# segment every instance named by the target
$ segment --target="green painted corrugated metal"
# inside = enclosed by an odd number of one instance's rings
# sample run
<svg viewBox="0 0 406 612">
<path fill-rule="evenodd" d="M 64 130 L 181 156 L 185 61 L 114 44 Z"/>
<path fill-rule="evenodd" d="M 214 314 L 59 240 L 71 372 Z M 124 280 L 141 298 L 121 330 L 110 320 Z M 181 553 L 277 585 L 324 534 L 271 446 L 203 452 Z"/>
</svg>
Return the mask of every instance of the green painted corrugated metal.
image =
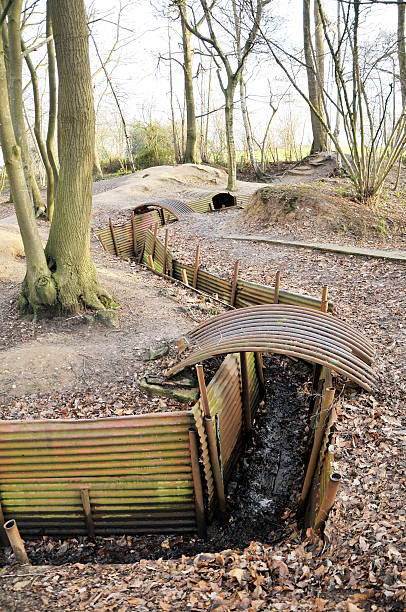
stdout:
<svg viewBox="0 0 406 612">
<path fill-rule="evenodd" d="M 80 495 L 81 486 L 88 488 L 96 534 L 172 532 L 196 531 L 193 483 L 189 445 L 189 428 L 194 425 L 193 413 L 189 412 L 163 413 L 130 417 L 74 421 L 0 421 L 0 498 L 5 519 L 15 518 L 23 535 L 59 534 L 63 535 L 87 533 Z"/>
<path fill-rule="evenodd" d="M 248 306 L 273 303 L 274 297 L 274 287 L 262 285 L 238 279 L 237 286 L 235 306 L 240 307 L 246 307 Z M 306 306 L 318 310 L 321 308 L 321 300 L 310 296 L 298 294 L 280 289 L 279 294 L 279 303 L 282 304 Z"/>
</svg>

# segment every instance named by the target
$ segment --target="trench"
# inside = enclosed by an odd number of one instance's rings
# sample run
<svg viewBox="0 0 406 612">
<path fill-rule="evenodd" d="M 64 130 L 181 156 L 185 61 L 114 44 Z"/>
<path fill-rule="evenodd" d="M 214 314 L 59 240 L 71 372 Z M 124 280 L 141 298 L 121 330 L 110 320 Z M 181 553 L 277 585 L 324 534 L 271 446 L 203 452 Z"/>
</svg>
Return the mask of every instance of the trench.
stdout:
<svg viewBox="0 0 406 612">
<path fill-rule="evenodd" d="M 265 544 L 270 544 L 283 540 L 291 528 L 303 478 L 306 455 L 305 433 L 307 426 L 307 417 L 312 366 L 306 362 L 278 355 L 264 356 L 264 374 L 266 395 L 257 412 L 252 439 L 241 456 L 227 488 L 227 520 L 221 524 L 215 517 L 209 527 L 206 540 L 200 539 L 193 535 L 149 535 L 91 538 L 84 536 L 62 539 L 44 536 L 40 539 L 25 540 L 26 551 L 33 565 L 59 565 L 67 563 L 133 563 L 142 559 L 172 559 L 207 552 L 216 552 L 230 548 L 244 548 L 253 540 Z M 13 563 L 11 548 L 0 551 L 0 564 Z M 207 371 L 215 370 L 218 364 L 214 361 L 207 363 Z"/>
</svg>

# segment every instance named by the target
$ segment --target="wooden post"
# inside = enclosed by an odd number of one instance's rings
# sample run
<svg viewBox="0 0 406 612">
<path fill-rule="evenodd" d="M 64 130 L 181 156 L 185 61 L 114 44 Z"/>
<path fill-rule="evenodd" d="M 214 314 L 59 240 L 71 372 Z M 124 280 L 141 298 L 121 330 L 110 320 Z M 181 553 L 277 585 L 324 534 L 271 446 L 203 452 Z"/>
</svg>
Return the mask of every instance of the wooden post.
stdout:
<svg viewBox="0 0 406 612">
<path fill-rule="evenodd" d="M 265 383 L 263 369 L 263 364 L 262 353 L 258 352 L 255 352 L 254 355 L 255 355 L 255 359 L 256 369 L 262 396 L 263 398 L 265 395 Z"/>
<path fill-rule="evenodd" d="M 328 287 L 329 286 L 325 285 L 322 290 L 321 309 L 322 312 L 327 313 L 328 311 Z"/>
<path fill-rule="evenodd" d="M 183 267 L 181 271 L 181 272 L 183 283 L 187 285 L 189 284 L 187 274 L 185 269 Z"/>
<path fill-rule="evenodd" d="M 154 260 L 153 259 L 152 255 L 149 255 L 148 258 L 149 264 L 151 269 L 154 270 L 155 270 Z"/>
<path fill-rule="evenodd" d="M 330 411 L 331 406 L 334 399 L 335 390 L 328 386 L 324 391 L 320 409 L 319 421 L 315 432 L 313 444 L 310 457 L 307 468 L 304 482 L 299 502 L 299 511 L 303 510 L 312 481 L 313 476 L 316 468 L 319 453 L 324 435 L 325 427 Z"/>
<path fill-rule="evenodd" d="M 80 487 L 80 494 L 85 517 L 88 534 L 90 537 L 94 538 L 95 536 L 94 524 L 92 515 L 89 495 L 89 491 L 87 487 Z"/>
<path fill-rule="evenodd" d="M 112 220 L 113 219 L 109 218 L 109 224 L 113 242 L 115 252 L 116 256 L 119 256 L 119 250 L 117 242 L 113 225 Z"/>
<path fill-rule="evenodd" d="M 238 259 L 235 263 L 233 277 L 232 286 L 232 290 L 230 300 L 230 305 L 233 306 L 235 305 L 235 301 L 237 288 L 238 279 L 240 262 Z"/>
<path fill-rule="evenodd" d="M 137 241 L 135 223 L 135 216 L 134 209 L 131 213 L 131 222 L 132 234 L 133 248 L 133 252 L 135 256 L 137 252 Z"/>
<path fill-rule="evenodd" d="M 158 227 L 158 223 L 155 223 L 154 228 L 153 240 L 152 245 L 152 247 L 151 254 L 153 258 L 155 253 L 155 248 L 156 244 Z"/>
<path fill-rule="evenodd" d="M 240 352 L 241 373 L 242 387 L 242 399 L 246 432 L 249 436 L 253 430 L 252 423 L 251 408 L 249 383 L 248 368 L 248 361 L 246 352 Z"/>
<path fill-rule="evenodd" d="M 337 472 L 333 472 L 330 476 L 325 493 L 321 502 L 319 510 L 315 520 L 314 529 L 319 530 L 323 528 L 326 521 L 328 515 L 334 503 L 336 496 L 341 480 L 341 474 Z"/>
<path fill-rule="evenodd" d="M 226 511 L 226 507 L 224 485 L 220 465 L 217 446 L 217 441 L 214 429 L 214 424 L 211 416 L 207 393 L 206 385 L 204 379 L 203 365 L 199 364 L 196 367 L 200 393 L 200 400 L 201 406 L 204 416 L 204 421 L 207 438 L 211 464 L 216 491 L 220 514 L 224 516 Z"/>
<path fill-rule="evenodd" d="M 164 249 L 163 268 L 163 274 L 166 275 L 167 264 L 168 246 L 169 231 L 167 228 L 165 231 L 165 240 Z"/>
<path fill-rule="evenodd" d="M 198 440 L 197 433 L 192 427 L 189 431 L 189 438 L 191 457 L 192 472 L 193 478 L 195 501 L 196 520 L 199 537 L 204 538 L 206 537 L 206 529 L 204 505 L 203 490 L 199 463 Z"/>
<path fill-rule="evenodd" d="M 5 521 L 4 520 L 4 516 L 1 504 L 1 501 L 0 503 L 0 544 L 6 548 L 9 544 L 9 540 L 4 529 L 4 525 Z"/>
<path fill-rule="evenodd" d="M 200 244 L 198 244 L 196 250 L 194 267 L 193 280 L 192 286 L 196 289 L 197 284 L 198 270 L 199 266 L 200 252 Z"/>
<path fill-rule="evenodd" d="M 279 303 L 279 299 L 280 283 L 280 271 L 277 271 L 276 274 L 275 278 L 274 295 L 274 303 L 277 304 Z"/>
<path fill-rule="evenodd" d="M 24 543 L 20 536 L 18 528 L 15 520 L 11 519 L 4 524 L 4 528 L 8 538 L 10 544 L 13 550 L 17 563 L 22 564 L 26 564 L 30 565 L 29 559 L 25 550 Z"/>
</svg>

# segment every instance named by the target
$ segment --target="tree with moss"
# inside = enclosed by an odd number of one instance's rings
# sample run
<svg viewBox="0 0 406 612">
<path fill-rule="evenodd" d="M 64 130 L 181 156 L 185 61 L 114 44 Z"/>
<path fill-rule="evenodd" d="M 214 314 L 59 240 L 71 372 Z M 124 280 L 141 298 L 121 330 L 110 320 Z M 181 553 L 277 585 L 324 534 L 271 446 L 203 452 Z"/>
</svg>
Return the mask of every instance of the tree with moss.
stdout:
<svg viewBox="0 0 406 612">
<path fill-rule="evenodd" d="M 55 210 L 45 251 L 42 245 L 36 224 L 25 178 L 20 148 L 15 138 L 9 101 L 4 46 L 0 36 L 0 140 L 14 201 L 17 218 L 25 249 L 27 270 L 22 286 L 20 300 L 20 312 L 34 317 L 79 311 L 86 307 L 103 309 L 115 304 L 100 285 L 90 251 L 90 232 L 95 125 L 88 45 L 88 32 L 84 0 L 48 0 L 48 9 L 53 26 L 58 74 L 58 134 L 60 170 L 55 199 Z"/>
</svg>

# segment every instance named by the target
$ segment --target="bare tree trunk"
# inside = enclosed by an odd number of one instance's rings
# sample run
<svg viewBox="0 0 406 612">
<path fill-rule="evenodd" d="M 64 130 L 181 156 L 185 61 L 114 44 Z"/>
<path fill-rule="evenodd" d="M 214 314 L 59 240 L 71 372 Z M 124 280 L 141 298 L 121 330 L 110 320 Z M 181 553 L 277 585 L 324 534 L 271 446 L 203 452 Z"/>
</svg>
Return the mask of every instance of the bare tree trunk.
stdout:
<svg viewBox="0 0 406 612">
<path fill-rule="evenodd" d="M 47 188 L 47 211 L 48 219 L 52 221 L 54 209 L 55 195 L 55 191 L 57 186 L 59 174 L 59 169 L 57 159 L 55 153 L 55 137 L 57 113 L 57 95 L 56 72 L 56 63 L 54 42 L 52 38 L 47 44 L 48 67 L 49 102 L 48 121 L 48 125 L 46 141 L 47 155 L 52 169 L 53 179 L 48 179 Z M 50 0 L 47 0 L 46 31 L 47 38 L 53 36 L 53 30 L 50 12 L 48 4 Z"/>
<path fill-rule="evenodd" d="M 406 60 L 405 37 L 405 4 L 400 2 L 398 4 L 398 13 L 397 36 L 398 53 L 399 71 L 401 87 L 402 101 L 402 105 L 404 109 L 406 106 Z"/>
<path fill-rule="evenodd" d="M 181 163 L 181 157 L 180 153 L 176 127 L 174 106 L 173 95 L 173 81 L 172 62 L 171 39 L 170 35 L 169 22 L 168 23 L 168 40 L 169 62 L 170 98 L 171 118 L 172 132 L 174 151 L 175 160 L 177 164 Z"/>
<path fill-rule="evenodd" d="M 194 96 L 192 66 L 192 58 L 190 41 L 191 35 L 185 24 L 185 0 L 182 1 L 179 7 L 182 31 L 183 59 L 184 82 L 186 101 L 186 121 L 187 125 L 186 132 L 186 143 L 184 157 L 184 163 L 199 163 L 196 144 L 197 142 L 197 133 Z"/>
<path fill-rule="evenodd" d="M 49 0 L 48 6 L 51 12 L 58 69 L 58 134 L 60 170 L 56 194 L 55 209 L 46 250 L 48 265 L 58 286 L 58 300 L 63 311 L 74 312 L 84 305 L 101 309 L 109 302 L 109 298 L 99 285 L 96 271 L 90 253 L 90 231 L 95 128 L 95 120 L 88 47 L 88 32 L 84 0 Z"/>
<path fill-rule="evenodd" d="M 303 28 L 304 50 L 305 59 L 309 94 L 309 98 L 312 105 L 320 114 L 319 100 L 318 95 L 318 90 L 313 55 L 313 50 L 311 32 L 310 9 L 310 4 L 311 0 L 303 0 Z M 322 125 L 315 112 L 311 109 L 311 119 L 313 138 L 313 142 L 311 148 L 311 154 L 320 151 L 327 149 L 323 148 Z"/>
<path fill-rule="evenodd" d="M 40 237 L 36 225 L 30 196 L 23 167 L 20 149 L 16 141 L 8 99 L 8 90 L 3 42 L 0 37 L 0 98 L 2 102 L 0 106 L 0 139 L 3 155 L 12 192 L 18 222 L 24 246 L 27 270 L 22 289 L 22 294 L 20 300 L 20 308 L 23 312 L 29 310 L 36 315 L 46 303 L 50 308 L 55 304 L 57 295 L 55 285 L 48 268 Z"/>
<path fill-rule="evenodd" d="M 323 26 L 320 12 L 321 8 L 321 1 L 314 0 L 315 39 L 315 55 L 314 62 L 316 74 L 317 75 L 316 82 L 317 107 L 320 114 L 324 117 L 323 99 L 325 79 L 325 56 L 323 32 Z M 322 123 L 318 119 L 320 138 L 320 151 L 327 151 L 327 133 Z"/>
<path fill-rule="evenodd" d="M 228 176 L 227 189 L 230 191 L 235 191 L 236 187 L 236 159 L 234 137 L 234 103 L 235 83 L 229 82 L 226 90 L 225 91 L 225 122 L 227 142 L 228 164 Z"/>
<path fill-rule="evenodd" d="M 95 180 L 99 180 L 103 178 L 103 171 L 101 165 L 96 143 L 96 139 L 95 142 L 94 148 L 93 169 L 93 179 Z"/>
<path fill-rule="evenodd" d="M 45 168 L 47 179 L 47 205 L 48 219 L 51 220 L 49 217 L 49 210 L 53 208 L 54 203 L 53 199 L 54 191 L 53 185 L 54 181 L 54 174 L 49 159 L 46 146 L 42 138 L 41 121 L 41 110 L 37 74 L 34 66 L 29 55 L 26 52 L 25 57 L 26 63 L 30 73 L 33 92 L 35 118 L 34 123 L 34 133 L 40 155 Z M 25 51 L 26 49 L 24 42 L 22 40 L 22 50 Z"/>
</svg>

